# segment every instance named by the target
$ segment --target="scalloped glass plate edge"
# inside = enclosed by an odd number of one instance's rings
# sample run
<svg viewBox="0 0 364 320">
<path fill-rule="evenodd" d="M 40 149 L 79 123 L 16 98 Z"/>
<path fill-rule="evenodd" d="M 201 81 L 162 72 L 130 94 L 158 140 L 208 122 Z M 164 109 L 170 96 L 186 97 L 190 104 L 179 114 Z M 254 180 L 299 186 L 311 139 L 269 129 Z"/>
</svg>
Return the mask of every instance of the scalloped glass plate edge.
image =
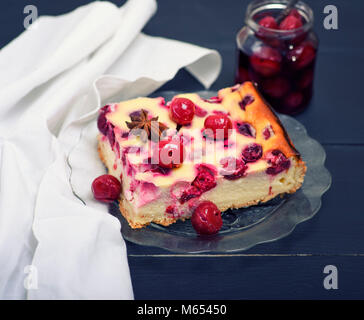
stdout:
<svg viewBox="0 0 364 320">
<path fill-rule="evenodd" d="M 307 134 L 305 127 L 295 119 L 289 116 L 278 114 L 291 139 L 301 154 L 308 167 L 303 187 L 294 194 L 289 196 L 287 200 L 277 209 L 259 222 L 244 230 L 226 234 L 207 237 L 196 236 L 191 238 L 184 237 L 169 233 L 157 228 L 150 227 L 135 230 L 130 228 L 126 220 L 122 217 L 116 204 L 112 204 L 109 211 L 120 220 L 122 235 L 126 240 L 136 244 L 164 249 L 176 253 L 234 252 L 244 251 L 260 244 L 276 241 L 291 234 L 297 225 L 312 218 L 319 210 L 322 204 L 321 197 L 331 186 L 331 175 L 324 165 L 326 157 L 326 153 L 321 145 Z M 179 93 L 172 91 L 160 92 L 157 94 L 168 99 Z M 213 91 L 201 91 L 197 93 L 206 98 L 217 94 Z"/>
</svg>

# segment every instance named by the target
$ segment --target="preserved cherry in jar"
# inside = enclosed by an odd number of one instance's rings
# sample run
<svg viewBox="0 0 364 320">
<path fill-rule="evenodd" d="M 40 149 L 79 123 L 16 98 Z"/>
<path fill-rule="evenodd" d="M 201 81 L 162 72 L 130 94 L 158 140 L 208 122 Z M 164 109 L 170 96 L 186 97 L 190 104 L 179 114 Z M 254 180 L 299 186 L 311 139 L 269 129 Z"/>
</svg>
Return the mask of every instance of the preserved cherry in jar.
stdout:
<svg viewBox="0 0 364 320">
<path fill-rule="evenodd" d="M 255 0 L 248 6 L 246 14 L 246 24 L 237 35 L 238 63 L 235 80 L 237 84 L 246 81 L 252 81 L 257 84 L 259 90 L 276 111 L 287 114 L 295 114 L 304 110 L 308 105 L 312 97 L 314 73 L 318 44 L 318 39 L 313 30 L 313 13 L 309 6 L 300 0 L 283 18 L 281 14 L 286 7 L 288 0 L 273 0 L 269 1 Z"/>
</svg>

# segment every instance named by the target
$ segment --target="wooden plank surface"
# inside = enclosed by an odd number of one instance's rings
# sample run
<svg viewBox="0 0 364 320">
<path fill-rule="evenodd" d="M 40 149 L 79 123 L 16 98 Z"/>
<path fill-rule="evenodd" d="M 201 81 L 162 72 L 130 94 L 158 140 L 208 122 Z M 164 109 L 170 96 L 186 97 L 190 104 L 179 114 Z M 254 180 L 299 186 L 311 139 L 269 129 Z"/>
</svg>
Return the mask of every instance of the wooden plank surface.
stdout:
<svg viewBox="0 0 364 320">
<path fill-rule="evenodd" d="M 272 243 L 259 245 L 245 252 L 237 254 L 201 255 L 175 255 L 164 250 L 127 243 L 131 273 L 136 299 L 192 299 L 315 298 L 364 298 L 364 213 L 362 201 L 364 197 L 364 108 L 363 98 L 364 48 L 361 36 L 364 30 L 362 15 L 364 4 L 361 0 L 342 1 L 338 0 L 324 1 L 307 0 L 314 10 L 316 19 L 315 29 L 319 36 L 320 43 L 315 82 L 315 94 L 309 109 L 297 117 L 306 127 L 310 135 L 322 143 L 327 153 L 327 166 L 333 177 L 332 188 L 324 195 L 322 208 L 313 219 L 299 225 L 290 236 Z M 233 84 L 235 64 L 235 35 L 243 24 L 246 6 L 249 1 L 237 0 L 222 1 L 216 0 L 159 0 L 157 13 L 143 30 L 150 35 L 167 37 L 217 49 L 223 57 L 223 69 L 212 90 Z M 23 9 L 27 1 L 3 0 L 0 15 L 0 48 L 23 31 Z M 72 0 L 56 1 L 36 0 L 31 3 L 36 5 L 41 15 L 65 13 L 90 1 L 86 0 Z M 160 90 L 194 91 L 202 89 L 201 85 L 183 69 L 175 78 Z M 323 9 L 326 4 L 335 4 L 339 11 L 339 30 L 327 31 L 322 27 Z M 329 264 L 337 265 L 339 273 L 339 290 L 325 290 L 322 283 L 324 278 L 323 267 Z M 112 1 L 120 6 L 125 1 Z"/>
</svg>

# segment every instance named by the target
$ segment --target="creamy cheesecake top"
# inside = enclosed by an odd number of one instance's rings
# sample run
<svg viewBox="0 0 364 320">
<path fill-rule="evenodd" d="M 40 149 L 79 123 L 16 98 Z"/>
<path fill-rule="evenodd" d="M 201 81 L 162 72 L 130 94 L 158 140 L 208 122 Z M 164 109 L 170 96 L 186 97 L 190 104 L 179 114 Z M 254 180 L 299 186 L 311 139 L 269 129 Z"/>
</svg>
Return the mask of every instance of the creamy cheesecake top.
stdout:
<svg viewBox="0 0 364 320">
<path fill-rule="evenodd" d="M 197 94 L 181 94 L 174 97 L 172 101 L 167 102 L 162 98 L 139 98 L 105 106 L 100 112 L 106 116 L 102 124 L 105 128 L 105 134 L 109 139 L 113 149 L 129 168 L 128 172 L 134 179 L 152 183 L 157 187 L 170 186 L 179 181 L 191 182 L 197 177 L 201 163 L 217 176 L 222 176 L 228 179 L 235 179 L 246 175 L 254 171 L 266 170 L 267 174 L 275 174 L 289 167 L 289 158 L 293 156 L 299 156 L 278 119 L 259 94 L 252 82 L 246 82 L 241 85 L 223 89 L 218 92 L 218 96 L 204 99 Z M 176 141 L 174 146 L 166 151 L 171 158 L 182 160 L 176 165 L 160 165 L 158 152 L 161 152 L 161 141 Z M 177 118 L 171 111 L 171 104 L 182 101 L 179 108 L 188 108 L 189 100 L 193 105 L 194 113 L 190 119 Z M 283 164 L 282 168 L 278 168 L 275 160 Z M 179 157 L 180 151 L 183 156 Z"/>
</svg>

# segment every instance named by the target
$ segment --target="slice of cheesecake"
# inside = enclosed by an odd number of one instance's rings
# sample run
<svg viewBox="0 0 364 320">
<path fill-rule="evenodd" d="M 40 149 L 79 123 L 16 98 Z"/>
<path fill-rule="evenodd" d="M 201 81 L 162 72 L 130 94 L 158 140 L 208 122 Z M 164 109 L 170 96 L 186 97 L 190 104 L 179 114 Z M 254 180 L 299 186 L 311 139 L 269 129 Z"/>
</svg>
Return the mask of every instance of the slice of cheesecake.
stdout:
<svg viewBox="0 0 364 320">
<path fill-rule="evenodd" d="M 246 207 L 267 201 L 281 194 L 295 192 L 303 183 L 306 167 L 277 117 L 250 82 L 220 90 L 217 97 L 204 99 L 196 94 L 181 94 L 166 103 L 163 98 L 139 98 L 108 105 L 100 109 L 98 120 L 99 135 L 98 140 L 99 156 L 111 174 L 122 182 L 122 192 L 119 202 L 121 212 L 132 228 L 140 228 L 152 222 L 166 226 L 180 219 L 190 218 L 194 209 L 203 200 L 212 201 L 222 211 L 232 208 Z"/>
</svg>

